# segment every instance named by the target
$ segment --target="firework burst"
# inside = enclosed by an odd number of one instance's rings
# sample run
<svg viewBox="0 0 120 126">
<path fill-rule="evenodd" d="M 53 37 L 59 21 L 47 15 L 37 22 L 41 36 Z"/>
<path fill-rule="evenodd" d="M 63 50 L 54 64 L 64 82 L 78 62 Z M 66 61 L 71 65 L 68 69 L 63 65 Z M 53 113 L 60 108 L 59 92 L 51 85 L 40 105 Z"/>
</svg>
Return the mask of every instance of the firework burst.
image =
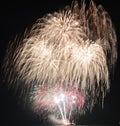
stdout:
<svg viewBox="0 0 120 126">
<path fill-rule="evenodd" d="M 116 36 L 114 28 L 109 14 L 105 11 L 101 5 L 97 6 L 91 1 L 87 9 L 84 1 L 80 6 L 76 1 L 72 8 L 68 7 L 61 11 L 50 14 L 42 18 L 38 19 L 29 32 L 25 32 L 25 34 L 21 40 L 17 41 L 17 45 L 14 41 L 13 44 L 9 45 L 4 62 L 5 62 L 3 68 L 6 75 L 10 84 L 12 84 L 16 87 L 22 86 L 27 87 L 24 93 L 29 95 L 33 110 L 40 115 L 42 113 L 38 111 L 44 111 L 49 112 L 52 114 L 58 113 L 59 118 L 71 119 L 70 115 L 78 114 L 84 113 L 87 108 L 92 109 L 97 100 L 98 97 L 102 97 L 102 103 L 106 94 L 110 88 L 109 79 L 109 75 L 115 63 L 117 58 L 116 43 Z M 64 94 L 65 101 L 60 101 L 60 94 Z M 67 105 L 67 109 L 63 110 Z M 63 107 L 61 112 L 60 107 Z M 62 116 L 60 118 L 59 114 Z"/>
</svg>

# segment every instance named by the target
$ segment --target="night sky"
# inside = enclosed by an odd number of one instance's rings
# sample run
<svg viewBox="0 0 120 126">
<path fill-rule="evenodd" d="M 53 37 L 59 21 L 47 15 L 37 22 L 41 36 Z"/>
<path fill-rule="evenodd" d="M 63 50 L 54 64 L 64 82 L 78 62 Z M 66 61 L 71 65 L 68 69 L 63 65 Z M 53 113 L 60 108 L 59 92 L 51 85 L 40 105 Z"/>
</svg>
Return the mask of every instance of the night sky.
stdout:
<svg viewBox="0 0 120 126">
<path fill-rule="evenodd" d="M 13 89 L 8 89 L 7 84 L 4 82 L 2 70 L 1 68 L 3 60 L 5 56 L 5 51 L 9 42 L 13 40 L 16 36 L 17 35 L 23 34 L 24 30 L 28 27 L 29 27 L 36 22 L 35 21 L 43 16 L 47 13 L 50 13 L 56 11 L 63 8 L 66 5 L 71 5 L 71 0 L 46 0 L 42 0 L 37 3 L 34 3 L 34 1 L 28 2 L 30 3 L 26 3 L 19 1 L 13 2 L 9 2 L 3 1 L 3 3 L 0 3 L 0 126 L 24 126 L 22 125 L 31 126 L 41 126 L 42 124 L 41 120 L 31 113 L 28 109 L 21 105 L 24 103 L 19 102 L 19 97 L 15 94 Z M 108 11 L 116 30 L 117 37 L 118 41 L 118 60 L 116 65 L 114 77 L 111 82 L 111 89 L 110 94 L 107 94 L 103 110 L 100 105 L 95 105 L 92 112 L 87 112 L 86 115 L 81 117 L 78 122 L 81 124 L 87 125 L 94 124 L 112 124 L 116 125 L 119 123 L 120 126 L 120 72 L 120 66 L 119 68 L 120 62 L 119 54 L 120 52 L 120 43 L 119 45 L 120 37 L 120 12 L 119 1 L 111 0 L 112 1 L 104 0 L 94 0 L 97 5 L 102 4 L 106 11 Z M 87 3 L 90 0 L 86 0 Z"/>
</svg>

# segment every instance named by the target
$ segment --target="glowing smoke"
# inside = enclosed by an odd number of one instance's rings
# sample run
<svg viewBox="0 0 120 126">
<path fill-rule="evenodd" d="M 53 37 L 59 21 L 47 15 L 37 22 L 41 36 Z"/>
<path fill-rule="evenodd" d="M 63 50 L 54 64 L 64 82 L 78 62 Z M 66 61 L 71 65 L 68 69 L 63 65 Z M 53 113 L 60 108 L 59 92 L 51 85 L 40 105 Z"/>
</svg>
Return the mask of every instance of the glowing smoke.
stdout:
<svg viewBox="0 0 120 126">
<path fill-rule="evenodd" d="M 84 105 L 82 112 L 87 108 L 93 109 L 92 108 L 96 102 L 98 97 L 101 97 L 103 102 L 106 93 L 110 90 L 109 75 L 115 63 L 117 58 L 116 45 L 116 36 L 115 31 L 110 18 L 108 14 L 101 5 L 96 6 L 92 0 L 87 10 L 84 1 L 79 8 L 78 2 L 75 2 L 72 9 L 68 7 L 61 11 L 50 14 L 38 20 L 32 27 L 30 31 L 25 33 L 24 38 L 18 41 L 16 46 L 14 41 L 13 44 L 9 45 L 6 55 L 4 67 L 4 71 L 8 79 L 9 83 L 14 85 L 15 87 L 19 87 L 24 82 L 23 86 L 27 87 L 26 94 L 33 93 L 33 104 L 37 105 L 37 110 L 42 109 L 43 111 L 43 105 L 48 111 L 52 111 L 51 109 L 53 106 L 50 100 L 56 93 L 59 90 L 66 93 L 71 92 L 77 92 L 81 93 L 76 97 L 78 98 L 83 96 L 85 101 Z M 74 108 L 79 112 L 81 108 L 82 103 L 81 102 Z M 76 95 L 78 93 L 72 93 Z"/>
</svg>

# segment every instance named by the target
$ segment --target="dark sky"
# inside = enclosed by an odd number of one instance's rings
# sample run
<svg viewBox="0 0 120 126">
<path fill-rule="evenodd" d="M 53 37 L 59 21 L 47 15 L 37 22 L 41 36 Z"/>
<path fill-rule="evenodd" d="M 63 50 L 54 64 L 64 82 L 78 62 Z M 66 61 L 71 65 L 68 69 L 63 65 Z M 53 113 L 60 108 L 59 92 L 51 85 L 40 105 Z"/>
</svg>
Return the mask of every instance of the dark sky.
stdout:
<svg viewBox="0 0 120 126">
<path fill-rule="evenodd" d="M 43 17 L 46 13 L 50 13 L 62 8 L 66 5 L 70 5 L 72 0 L 46 0 L 42 0 L 37 3 L 34 3 L 34 1 L 28 2 L 30 3 L 25 3 L 20 1 L 12 2 L 3 1 L 3 3 L 0 3 L 0 64 L 1 66 L 5 55 L 5 51 L 9 41 L 13 40 L 14 37 L 18 34 L 20 34 L 24 32 L 25 28 L 26 28 L 33 24 L 37 19 Z M 104 8 L 108 11 L 115 27 L 118 41 L 118 61 L 116 65 L 115 73 L 113 81 L 111 83 L 111 93 L 107 95 L 105 101 L 105 105 L 103 109 L 100 106 L 96 105 L 91 113 L 87 112 L 85 116 L 81 117 L 79 121 L 82 124 L 88 124 L 86 125 L 93 124 L 120 124 L 120 73 L 119 69 L 120 61 L 119 55 L 120 45 L 119 43 L 120 39 L 120 12 L 119 1 L 115 0 L 108 1 L 106 0 L 95 0 L 96 4 L 102 4 Z M 33 115 L 20 104 L 18 102 L 18 97 L 14 94 L 12 89 L 8 90 L 8 88 L 3 81 L 3 74 L 1 69 L 0 67 L 1 72 L 0 79 L 1 86 L 0 84 L 0 126 L 4 126 L 2 125 L 8 126 L 13 125 L 11 126 L 26 125 L 32 125 L 36 126 L 41 125 L 41 122 Z"/>
</svg>

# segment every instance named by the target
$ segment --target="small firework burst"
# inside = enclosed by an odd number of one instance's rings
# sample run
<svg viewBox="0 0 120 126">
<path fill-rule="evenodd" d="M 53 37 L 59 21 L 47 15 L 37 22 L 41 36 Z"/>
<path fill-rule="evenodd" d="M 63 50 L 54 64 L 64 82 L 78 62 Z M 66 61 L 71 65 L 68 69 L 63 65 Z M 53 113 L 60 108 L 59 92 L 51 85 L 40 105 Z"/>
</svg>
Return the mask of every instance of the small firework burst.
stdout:
<svg viewBox="0 0 120 126">
<path fill-rule="evenodd" d="M 69 119 L 76 114 L 80 114 L 85 112 L 86 108 L 92 109 L 98 98 L 101 97 L 102 99 L 102 104 L 106 94 L 110 88 L 109 75 L 113 68 L 117 58 L 116 39 L 116 34 L 109 14 L 105 11 L 101 5 L 96 6 L 92 0 L 88 8 L 87 9 L 84 1 L 80 6 L 76 1 L 74 4 L 72 9 L 68 8 L 61 11 L 50 14 L 38 20 L 32 27 L 30 31 L 25 33 L 24 37 L 15 45 L 17 43 L 13 42 L 8 48 L 6 57 L 4 61 L 4 72 L 8 79 L 9 83 L 14 85 L 16 87 L 22 86 L 27 88 L 21 91 L 23 95 L 29 96 L 30 102 L 34 111 L 39 114 L 42 114 L 42 111 L 48 113 L 56 115 L 60 118 L 65 120 Z"/>
<path fill-rule="evenodd" d="M 85 103 L 85 97 L 82 92 L 78 90 L 73 87 L 61 88 L 61 86 L 59 84 L 55 87 L 49 87 L 47 83 L 46 85 L 37 87 L 36 86 L 31 94 L 30 100 L 32 105 L 33 110 L 37 113 L 39 114 L 39 112 L 37 111 L 42 110 L 43 112 L 42 116 L 45 113 L 49 113 L 53 115 L 56 115 L 57 118 L 67 120 L 71 120 L 71 117 L 77 113 L 76 110 L 78 109 L 82 111 Z"/>
</svg>

